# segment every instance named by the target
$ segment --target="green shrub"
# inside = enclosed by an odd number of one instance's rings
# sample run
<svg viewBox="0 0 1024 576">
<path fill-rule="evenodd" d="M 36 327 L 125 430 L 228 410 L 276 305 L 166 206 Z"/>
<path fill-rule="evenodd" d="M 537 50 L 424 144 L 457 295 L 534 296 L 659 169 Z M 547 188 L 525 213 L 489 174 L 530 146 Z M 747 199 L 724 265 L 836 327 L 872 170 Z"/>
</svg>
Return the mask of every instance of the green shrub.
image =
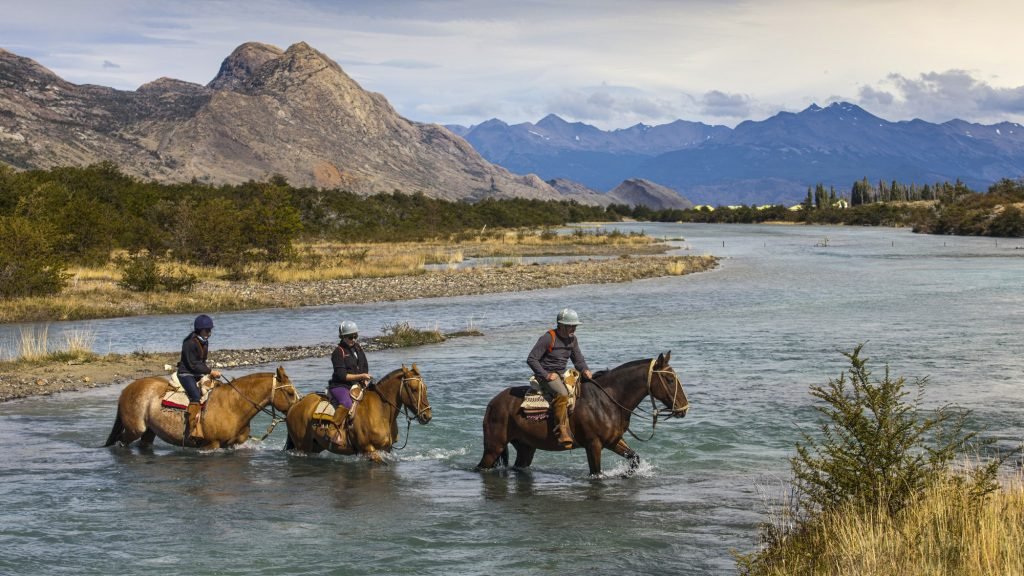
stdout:
<svg viewBox="0 0 1024 576">
<path fill-rule="evenodd" d="M 413 327 L 407 322 L 390 325 L 385 324 L 382 329 L 382 335 L 376 339 L 381 344 L 386 347 L 406 347 L 443 342 L 445 338 L 438 329 L 432 330 L 418 330 Z"/>
<path fill-rule="evenodd" d="M 68 276 L 64 271 L 64 265 L 59 256 L 55 251 L 55 245 L 58 240 L 57 235 L 46 225 L 21 217 L 0 217 L 0 296 L 9 297 L 48 295 L 59 293 L 65 286 Z"/>
<path fill-rule="evenodd" d="M 155 292 L 163 290 L 170 292 L 191 292 L 199 280 L 195 275 L 180 269 L 166 273 L 162 271 L 157 259 L 150 254 L 138 253 L 117 262 L 123 275 L 118 284 L 123 288 L 137 292 Z"/>
<path fill-rule="evenodd" d="M 955 410 L 946 405 L 932 411 L 923 411 L 920 406 L 927 378 L 916 379 L 917 396 L 909 403 L 904 378 L 892 379 L 887 366 L 883 380 L 872 380 L 866 359 L 859 357 L 863 344 L 844 354 L 850 361 L 850 370 L 824 386 L 812 386 L 811 394 L 826 404 L 815 408 L 826 420 L 820 426 L 820 438 L 804 433 L 804 443 L 796 443 L 797 455 L 790 460 L 799 507 L 812 514 L 836 509 L 843 505 L 862 506 L 872 510 L 883 506 L 895 515 L 917 494 L 948 471 L 953 460 L 976 434 L 963 431 L 966 412 Z M 985 469 L 994 481 L 998 461 Z"/>
</svg>

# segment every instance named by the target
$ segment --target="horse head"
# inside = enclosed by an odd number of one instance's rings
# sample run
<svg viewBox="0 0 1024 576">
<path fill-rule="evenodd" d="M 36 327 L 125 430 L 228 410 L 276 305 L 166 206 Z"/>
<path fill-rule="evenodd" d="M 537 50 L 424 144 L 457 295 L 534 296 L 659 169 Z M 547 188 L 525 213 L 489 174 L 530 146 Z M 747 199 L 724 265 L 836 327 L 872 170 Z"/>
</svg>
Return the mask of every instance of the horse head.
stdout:
<svg viewBox="0 0 1024 576">
<path fill-rule="evenodd" d="M 650 376 L 650 394 L 664 404 L 671 412 L 671 417 L 684 417 L 688 411 L 689 403 L 679 377 L 669 363 L 671 355 L 671 351 L 659 355 L 652 365 Z"/>
<path fill-rule="evenodd" d="M 432 410 L 427 397 L 427 387 L 416 364 L 414 362 L 409 369 L 403 364 L 401 370 L 401 387 L 399 400 L 407 409 L 412 411 L 420 424 L 427 424 L 432 418 Z"/>
<path fill-rule="evenodd" d="M 279 366 L 276 371 L 273 380 L 271 395 L 271 402 L 274 408 L 282 412 L 287 413 L 292 406 L 299 401 L 299 395 L 295 387 L 286 373 L 283 366 Z"/>
</svg>

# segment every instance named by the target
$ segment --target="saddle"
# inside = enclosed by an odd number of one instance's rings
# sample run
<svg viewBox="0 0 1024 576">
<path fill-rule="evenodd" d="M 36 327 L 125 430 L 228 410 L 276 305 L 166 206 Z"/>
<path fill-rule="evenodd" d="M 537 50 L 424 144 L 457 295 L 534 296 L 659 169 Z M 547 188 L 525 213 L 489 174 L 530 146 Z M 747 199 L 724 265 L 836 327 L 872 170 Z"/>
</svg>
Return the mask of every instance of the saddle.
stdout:
<svg viewBox="0 0 1024 576">
<path fill-rule="evenodd" d="M 184 389 L 179 380 L 176 372 L 172 372 L 168 378 L 170 383 L 168 390 L 161 399 L 161 406 L 164 409 L 177 410 L 186 410 L 189 403 L 188 397 Z M 217 383 L 206 375 L 197 383 L 201 393 L 200 403 L 203 405 L 207 402 L 209 394 Z"/>
<path fill-rule="evenodd" d="M 333 419 L 336 411 L 334 407 L 327 398 L 326 394 L 319 392 L 316 393 L 320 398 L 320 400 L 315 408 L 311 418 L 313 421 L 314 425 L 327 425 L 333 423 Z"/>
<path fill-rule="evenodd" d="M 551 411 L 550 398 L 541 391 L 540 384 L 533 375 L 530 379 L 530 390 L 525 393 L 520 409 L 526 418 L 532 420 L 543 420 L 548 418 Z M 563 380 L 569 392 L 568 405 L 568 413 L 572 415 L 576 400 L 579 395 L 579 372 L 574 369 L 567 369 L 563 375 Z"/>
</svg>

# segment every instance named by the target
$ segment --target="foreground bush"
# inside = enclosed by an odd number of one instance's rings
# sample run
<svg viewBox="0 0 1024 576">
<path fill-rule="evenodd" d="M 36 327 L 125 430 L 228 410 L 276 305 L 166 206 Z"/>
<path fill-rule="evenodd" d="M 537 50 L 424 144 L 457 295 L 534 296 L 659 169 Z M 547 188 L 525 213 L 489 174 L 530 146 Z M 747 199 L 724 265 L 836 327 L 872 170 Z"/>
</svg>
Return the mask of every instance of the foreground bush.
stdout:
<svg viewBox="0 0 1024 576">
<path fill-rule="evenodd" d="M 998 494 L 997 472 L 1002 460 L 996 459 L 965 472 L 955 473 L 954 464 L 977 434 L 963 431 L 965 414 L 946 406 L 928 412 L 920 408 L 925 380 L 916 381 L 918 393 L 909 403 L 904 378 L 892 379 L 887 368 L 883 380 L 873 380 L 859 346 L 847 355 L 852 368 L 824 386 L 813 386 L 810 393 L 825 404 L 815 408 L 824 418 L 817 437 L 806 434 L 791 462 L 794 492 L 776 521 L 761 527 L 763 550 L 738 558 L 742 574 L 1010 574 L 1022 571 L 987 570 L 985 562 L 1020 567 L 1022 553 L 1020 528 L 1024 507 L 1019 490 Z"/>
</svg>

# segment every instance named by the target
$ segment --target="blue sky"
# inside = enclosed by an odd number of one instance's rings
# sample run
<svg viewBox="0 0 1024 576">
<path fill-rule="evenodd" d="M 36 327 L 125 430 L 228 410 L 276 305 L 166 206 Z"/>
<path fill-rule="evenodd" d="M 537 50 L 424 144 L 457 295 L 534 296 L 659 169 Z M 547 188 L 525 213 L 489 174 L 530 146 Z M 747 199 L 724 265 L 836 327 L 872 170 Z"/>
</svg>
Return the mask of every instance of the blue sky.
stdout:
<svg viewBox="0 0 1024 576">
<path fill-rule="evenodd" d="M 512 123 L 537 120 L 549 113 L 609 129 L 681 119 L 728 125 L 838 100 L 851 101 L 888 120 L 920 118 L 935 122 L 958 118 L 974 122 L 1024 121 L 1024 43 L 1019 40 L 1024 1 L 875 0 L 720 0 L 512 0 L 338 1 L 316 0 L 175 0 L 22 1 L 0 0 L 0 48 L 34 59 L 71 82 L 97 84 L 130 90 L 163 76 L 204 84 L 214 77 L 223 59 L 243 41 L 263 42 L 284 48 L 302 40 L 335 60 L 364 88 L 382 93 L 402 115 L 415 121 L 470 125 L 495 117 Z"/>
</svg>

